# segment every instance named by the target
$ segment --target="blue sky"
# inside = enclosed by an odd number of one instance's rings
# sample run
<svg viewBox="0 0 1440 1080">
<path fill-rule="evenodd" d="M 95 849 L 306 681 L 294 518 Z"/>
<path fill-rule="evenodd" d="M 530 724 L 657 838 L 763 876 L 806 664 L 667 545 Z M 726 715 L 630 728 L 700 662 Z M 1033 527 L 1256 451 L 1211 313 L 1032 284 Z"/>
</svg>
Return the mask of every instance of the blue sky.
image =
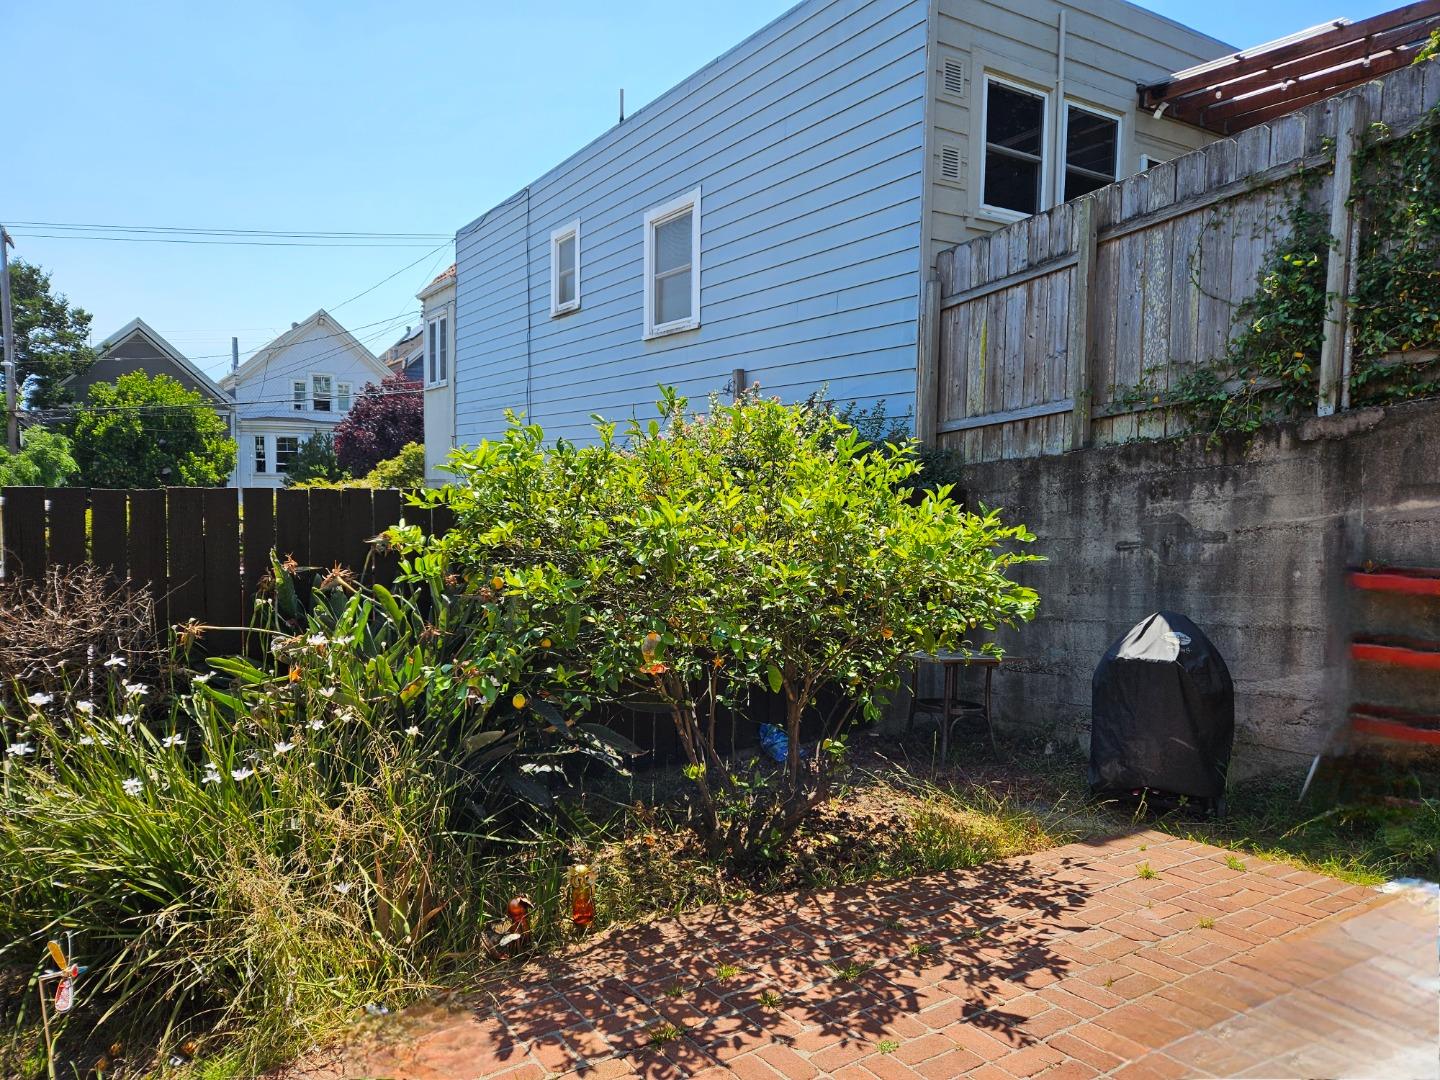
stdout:
<svg viewBox="0 0 1440 1080">
<path fill-rule="evenodd" d="M 0 0 L 0 26 L 11 93 L 0 179 L 0 217 L 18 237 L 15 254 L 51 269 L 57 288 L 93 314 L 96 341 L 139 314 L 212 375 L 227 369 L 230 335 L 239 335 L 242 358 L 295 321 L 325 306 L 378 353 L 416 319 L 415 291 L 451 260 L 449 247 L 263 247 L 45 239 L 17 221 L 271 229 L 451 233 L 614 124 L 621 85 L 631 112 L 781 13 L 790 0 L 737 0 L 689 6 L 677 22 L 673 3 L 556 1 L 547 5 L 439 0 L 416 4 L 355 0 L 339 3 L 40 3 Z M 1394 5 L 1361 0 L 1320 7 L 1300 0 L 1213 0 L 1205 4 L 1155 0 L 1144 5 L 1243 48 L 1342 15 L 1358 20 Z M 354 302 L 336 306 L 413 262 L 412 266 Z"/>
</svg>

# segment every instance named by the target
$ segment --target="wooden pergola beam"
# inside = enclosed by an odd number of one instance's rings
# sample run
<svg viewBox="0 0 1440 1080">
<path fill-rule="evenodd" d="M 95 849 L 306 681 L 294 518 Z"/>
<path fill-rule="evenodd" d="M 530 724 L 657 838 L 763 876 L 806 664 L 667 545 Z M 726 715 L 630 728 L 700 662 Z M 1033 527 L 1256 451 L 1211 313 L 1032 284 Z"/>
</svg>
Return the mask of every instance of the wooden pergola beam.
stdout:
<svg viewBox="0 0 1440 1080">
<path fill-rule="evenodd" d="M 1273 117 L 1285 114 L 1413 63 L 1413 52 L 1396 51 L 1373 59 L 1367 63 L 1358 63 L 1311 80 L 1306 84 L 1281 86 L 1246 98 L 1221 102 L 1202 111 L 1198 121 L 1200 125 L 1227 135 L 1237 133 Z"/>
<path fill-rule="evenodd" d="M 1309 58 L 1313 59 L 1330 50 L 1440 15 L 1440 0 L 1419 0 L 1400 8 L 1272 48 L 1248 53 L 1244 52 L 1180 74 L 1177 78 L 1142 88 L 1140 95 L 1142 108 L 1152 109 L 1199 91 L 1215 88 L 1250 74 L 1267 71 L 1277 66 Z"/>
</svg>

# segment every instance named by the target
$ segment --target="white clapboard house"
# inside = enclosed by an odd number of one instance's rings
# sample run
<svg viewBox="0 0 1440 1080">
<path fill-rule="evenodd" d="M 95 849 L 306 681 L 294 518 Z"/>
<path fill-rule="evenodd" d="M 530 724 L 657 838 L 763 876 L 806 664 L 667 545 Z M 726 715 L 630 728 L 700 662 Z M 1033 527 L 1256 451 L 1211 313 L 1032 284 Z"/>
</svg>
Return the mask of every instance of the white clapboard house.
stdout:
<svg viewBox="0 0 1440 1080">
<path fill-rule="evenodd" d="M 379 384 L 391 371 L 332 316 L 321 309 L 262 348 L 220 381 L 220 387 L 234 398 L 235 434 L 238 445 L 237 469 L 231 483 L 240 486 L 282 486 L 289 463 L 303 441 L 315 432 L 332 430 L 349 411 L 354 400 L 367 383 Z"/>
</svg>

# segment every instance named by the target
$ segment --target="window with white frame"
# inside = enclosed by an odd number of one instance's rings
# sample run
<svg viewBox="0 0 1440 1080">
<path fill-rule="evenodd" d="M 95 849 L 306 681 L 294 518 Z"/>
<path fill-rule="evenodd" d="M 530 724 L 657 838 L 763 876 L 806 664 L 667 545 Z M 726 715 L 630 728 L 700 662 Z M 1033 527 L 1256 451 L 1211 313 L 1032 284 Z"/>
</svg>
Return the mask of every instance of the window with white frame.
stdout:
<svg viewBox="0 0 1440 1080">
<path fill-rule="evenodd" d="M 300 439 L 296 436 L 275 436 L 275 470 L 278 474 L 287 472 L 294 458 L 298 452 Z"/>
<path fill-rule="evenodd" d="M 254 472 L 264 474 L 267 470 L 266 435 L 254 435 Z"/>
<path fill-rule="evenodd" d="M 336 411 L 342 413 L 348 412 L 350 408 L 352 396 L 352 384 L 348 382 L 336 382 Z"/>
<path fill-rule="evenodd" d="M 329 375 L 312 374 L 311 378 L 312 392 L 312 406 L 315 411 L 330 412 L 332 408 L 333 377 Z"/>
<path fill-rule="evenodd" d="M 1140 162 L 1139 171 L 1143 172 L 1162 164 L 1168 159 L 1158 157 L 1143 153 L 1140 157 Z"/>
<path fill-rule="evenodd" d="M 1078 198 L 1117 180 L 1120 139 L 1120 122 L 1118 117 L 1067 101 L 1065 135 L 1065 169 L 1063 181 L 1063 199 L 1067 201 Z"/>
<path fill-rule="evenodd" d="M 292 383 L 293 409 L 296 411 L 306 411 L 308 399 L 307 394 L 307 386 L 304 380 L 294 380 Z"/>
<path fill-rule="evenodd" d="M 569 313 L 580 308 L 580 225 L 578 220 L 552 232 L 550 252 L 551 264 L 551 311 L 553 316 Z"/>
<path fill-rule="evenodd" d="M 449 347 L 449 322 L 448 314 L 429 321 L 427 325 L 426 354 L 426 385 L 431 387 L 444 385 L 448 379 Z"/>
<path fill-rule="evenodd" d="M 697 328 L 700 324 L 700 188 L 646 213 L 644 224 L 645 337 L 650 337 Z"/>
<path fill-rule="evenodd" d="M 1047 98 L 1045 94 L 988 76 L 985 82 L 985 108 L 982 201 L 986 207 L 1027 215 L 1037 213 L 1043 206 Z"/>
</svg>

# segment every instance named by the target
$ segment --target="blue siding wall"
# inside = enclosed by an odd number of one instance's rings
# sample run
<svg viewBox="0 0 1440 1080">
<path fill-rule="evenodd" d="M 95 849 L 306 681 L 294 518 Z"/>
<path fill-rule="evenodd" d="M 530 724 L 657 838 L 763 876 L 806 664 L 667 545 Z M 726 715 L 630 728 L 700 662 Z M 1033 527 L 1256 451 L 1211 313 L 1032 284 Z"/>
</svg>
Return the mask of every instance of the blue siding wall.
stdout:
<svg viewBox="0 0 1440 1080">
<path fill-rule="evenodd" d="M 594 412 L 613 420 L 652 415 L 658 382 L 673 385 L 696 401 L 724 387 L 736 367 L 771 394 L 795 401 L 827 382 L 833 398 L 867 405 L 884 398 L 889 413 L 906 413 L 913 401 L 920 260 L 925 29 L 924 0 L 808 0 L 619 125 L 521 192 L 460 231 L 457 237 L 457 442 L 473 443 L 502 431 L 505 408 L 525 411 L 553 437 L 586 438 Z M 701 187 L 701 326 L 697 330 L 643 341 L 643 217 L 647 210 Z M 553 230 L 578 218 L 581 224 L 581 309 L 571 315 L 550 316 L 549 237 Z"/>
</svg>

